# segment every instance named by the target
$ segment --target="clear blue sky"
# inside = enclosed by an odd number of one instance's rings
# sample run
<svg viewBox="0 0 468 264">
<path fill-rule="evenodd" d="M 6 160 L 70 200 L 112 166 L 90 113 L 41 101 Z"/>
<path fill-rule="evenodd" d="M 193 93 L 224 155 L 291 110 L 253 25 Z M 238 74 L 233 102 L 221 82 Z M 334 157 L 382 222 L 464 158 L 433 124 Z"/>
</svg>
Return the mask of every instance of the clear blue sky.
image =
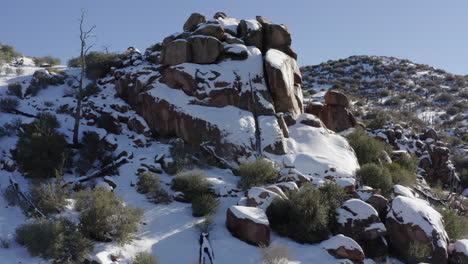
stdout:
<svg viewBox="0 0 468 264">
<path fill-rule="evenodd" d="M 369 0 L 284 0 L 280 1 L 244 0 L 231 1 L 211 0 L 135 0 L 129 1 L 111 0 L 10 0 L 2 2 L 0 12 L 0 41 L 14 46 L 27 55 L 38 56 L 53 55 L 65 61 L 78 54 L 79 50 L 77 19 L 81 8 L 88 9 L 88 25 L 96 25 L 96 50 L 108 45 L 112 51 L 121 51 L 132 45 L 142 50 L 172 33 L 180 31 L 187 17 L 193 12 L 198 12 L 210 17 L 217 11 L 223 11 L 236 18 L 253 18 L 257 15 L 261 15 L 277 23 L 287 24 L 293 34 L 293 46 L 299 55 L 299 64 L 304 65 L 316 64 L 331 59 L 344 58 L 353 55 L 383 55 L 404 58 L 438 67 L 457 74 L 468 74 L 468 0 L 393 0 L 389 1 Z"/>
</svg>

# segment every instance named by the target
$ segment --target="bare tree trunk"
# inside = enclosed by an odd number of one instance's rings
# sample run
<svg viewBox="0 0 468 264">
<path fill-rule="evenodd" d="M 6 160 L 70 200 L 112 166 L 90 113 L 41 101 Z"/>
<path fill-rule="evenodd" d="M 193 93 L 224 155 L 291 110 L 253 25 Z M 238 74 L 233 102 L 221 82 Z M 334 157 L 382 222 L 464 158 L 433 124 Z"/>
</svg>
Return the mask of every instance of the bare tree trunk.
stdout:
<svg viewBox="0 0 468 264">
<path fill-rule="evenodd" d="M 79 91 L 77 97 L 77 103 L 75 111 L 75 119 L 73 135 L 73 145 L 78 148 L 79 144 L 78 139 L 79 133 L 79 129 L 81 117 L 82 100 L 83 90 L 83 85 L 85 74 L 86 61 L 86 57 L 87 53 L 92 46 L 92 45 L 87 46 L 87 40 L 92 36 L 91 34 L 95 27 L 96 26 L 92 26 L 87 32 L 83 27 L 84 21 L 86 15 L 86 11 L 82 9 L 81 13 L 81 17 L 79 21 L 81 48 L 80 52 L 81 70 L 79 84 Z"/>
</svg>

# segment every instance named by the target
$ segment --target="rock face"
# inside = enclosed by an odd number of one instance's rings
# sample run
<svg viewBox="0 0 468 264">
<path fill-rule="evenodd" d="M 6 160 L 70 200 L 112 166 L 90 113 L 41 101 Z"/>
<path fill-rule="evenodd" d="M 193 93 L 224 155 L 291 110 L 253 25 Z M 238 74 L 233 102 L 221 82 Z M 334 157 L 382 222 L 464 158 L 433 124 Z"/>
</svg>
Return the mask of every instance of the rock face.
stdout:
<svg viewBox="0 0 468 264">
<path fill-rule="evenodd" d="M 358 199 L 351 199 L 343 203 L 343 204 L 337 211 L 336 217 L 337 219 L 337 232 L 349 237 L 355 240 L 362 246 L 367 257 L 378 258 L 386 256 L 388 251 L 384 238 L 386 232 L 386 228 L 379 218 L 378 213 L 372 206 Z"/>
<path fill-rule="evenodd" d="M 358 243 L 351 238 L 345 236 L 340 234 L 322 242 L 321 246 L 331 254 L 337 258 L 342 259 L 349 259 L 355 261 L 364 261 L 365 255 L 362 249 Z"/>
<path fill-rule="evenodd" d="M 468 263 L 468 239 L 463 239 L 458 241 L 456 241 L 452 246 L 451 244 L 451 249 L 450 264 L 459 264 Z"/>
<path fill-rule="evenodd" d="M 403 196 L 398 196 L 392 201 L 390 210 L 386 217 L 387 237 L 391 253 L 403 261 L 407 261 L 411 254 L 410 248 L 417 246 L 426 245 L 429 250 L 429 253 L 425 261 L 433 264 L 440 263 L 447 263 L 448 257 L 448 236 L 444 229 L 443 221 L 441 215 L 424 201 L 416 198 L 411 198 Z"/>
<path fill-rule="evenodd" d="M 356 119 L 351 112 L 347 109 L 349 106 L 349 101 L 347 97 L 342 93 L 335 91 L 328 91 L 325 95 L 325 105 L 315 103 L 310 105 L 306 108 L 306 112 L 318 116 L 322 121 L 328 129 L 336 132 L 340 132 L 349 128 L 354 127 L 357 123 Z"/>
<path fill-rule="evenodd" d="M 265 213 L 262 209 L 250 207 L 240 206 L 231 206 L 227 212 L 226 225 L 230 232 L 236 237 L 248 243 L 253 244 L 259 246 L 268 246 L 270 242 L 270 234 L 269 223 L 267 217 Z"/>
<path fill-rule="evenodd" d="M 190 144 L 199 145 L 225 165 L 234 166 L 238 157 L 266 152 L 278 155 L 286 154 L 285 139 L 288 135 L 288 124 L 283 117 L 288 117 L 293 125 L 295 118 L 303 112 L 301 82 L 301 74 L 294 56 L 284 51 L 290 49 L 291 35 L 285 26 L 272 23 L 265 19 L 240 21 L 223 13 L 217 13 L 214 19 L 207 21 L 201 14 L 192 14 L 184 26 L 184 32 L 168 36 L 161 43 L 154 46 L 138 63 L 114 71 L 114 79 L 118 95 L 133 107 L 146 121 L 154 135 L 180 137 Z"/>
</svg>

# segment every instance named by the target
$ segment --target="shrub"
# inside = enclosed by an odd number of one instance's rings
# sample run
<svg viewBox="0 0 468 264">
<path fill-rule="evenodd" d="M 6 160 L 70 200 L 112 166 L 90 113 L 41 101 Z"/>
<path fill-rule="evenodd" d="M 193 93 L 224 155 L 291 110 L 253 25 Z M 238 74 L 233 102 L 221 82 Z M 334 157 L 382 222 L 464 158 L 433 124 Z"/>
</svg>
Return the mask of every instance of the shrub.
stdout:
<svg viewBox="0 0 468 264">
<path fill-rule="evenodd" d="M 143 210 L 124 205 L 121 197 L 116 196 L 114 193 L 103 188 L 98 188 L 91 191 L 80 191 L 76 196 L 76 207 L 80 214 L 79 216 L 82 232 L 89 237 L 99 241 L 110 241 L 114 240 L 121 244 L 124 244 L 132 240 L 133 236 L 132 234 L 138 230 L 138 224 L 143 214 Z"/>
<path fill-rule="evenodd" d="M 157 204 L 160 203 L 168 203 L 172 200 L 170 196 L 167 192 L 161 185 L 161 181 L 159 177 L 150 173 L 146 172 L 138 175 L 137 190 L 139 193 L 146 194 L 150 201 Z"/>
<path fill-rule="evenodd" d="M 288 199 L 276 198 L 267 209 L 266 213 L 270 222 L 270 226 L 282 236 L 287 236 L 300 243 L 317 243 L 327 238 L 331 232 L 330 228 L 331 218 L 336 208 L 334 206 L 341 204 L 343 198 L 335 195 L 329 191 L 333 189 L 329 187 L 321 189 L 318 189 L 311 184 L 307 184 L 298 191 L 287 193 Z M 329 199 L 337 199 L 335 202 Z"/>
<path fill-rule="evenodd" d="M 16 96 L 17 97 L 21 99 L 22 97 L 22 86 L 20 82 L 13 82 L 8 84 L 8 95 Z"/>
<path fill-rule="evenodd" d="M 241 163 L 237 170 L 237 173 L 241 178 L 238 183 L 238 187 L 244 190 L 248 189 L 252 187 L 257 186 L 273 183 L 276 181 L 279 176 L 279 170 L 278 166 L 274 163 L 264 158 L 260 158 L 252 162 L 248 161 Z"/>
<path fill-rule="evenodd" d="M 451 94 L 447 93 L 443 93 L 439 95 L 434 99 L 437 102 L 447 104 L 445 103 L 449 103 L 455 101 L 455 97 Z"/>
<path fill-rule="evenodd" d="M 171 187 L 173 190 L 182 192 L 188 201 L 192 201 L 196 197 L 207 193 L 211 193 L 211 186 L 206 178 L 206 176 L 203 171 L 199 170 L 194 170 L 178 173 L 173 180 Z"/>
<path fill-rule="evenodd" d="M 391 120 L 391 117 L 384 111 L 372 111 L 365 116 L 364 119 L 369 120 L 371 121 L 366 125 L 371 129 L 378 129 L 383 127 L 387 122 Z"/>
<path fill-rule="evenodd" d="M 448 109 L 447 107 L 446 113 L 451 116 L 455 115 L 461 112 L 461 109 L 457 107 L 449 107 Z"/>
<path fill-rule="evenodd" d="M 120 129 L 119 125 L 115 122 L 114 118 L 109 114 L 107 113 L 103 113 L 97 118 L 97 122 L 96 123 L 99 128 L 102 128 L 106 130 L 107 132 L 115 134 L 119 134 L 120 133 Z"/>
<path fill-rule="evenodd" d="M 16 229 L 16 238 L 19 244 L 25 245 L 32 256 L 39 256 L 46 259 L 51 259 L 58 263 L 81 263 L 93 248 L 91 241 L 89 240 L 80 233 L 77 226 L 70 221 L 64 218 L 50 221 L 43 219 L 22 225 Z"/>
<path fill-rule="evenodd" d="M 407 261 L 408 259 L 408 264 L 414 264 L 424 262 L 427 260 L 430 255 L 431 251 L 431 245 L 429 244 L 423 244 L 416 241 L 412 242 L 410 242 L 408 252 Z"/>
<path fill-rule="evenodd" d="M 384 143 L 372 137 L 367 135 L 365 131 L 361 129 L 355 129 L 355 131 L 351 133 L 346 137 L 351 146 L 354 150 L 357 158 L 360 165 L 362 165 L 373 162 L 379 163 L 380 161 L 385 160 L 386 151 L 387 147 Z"/>
<path fill-rule="evenodd" d="M 0 61 L 2 61 L 2 60 L 8 63 L 10 62 L 17 57 L 20 57 L 21 55 L 21 54 L 17 52 L 13 46 L 8 45 L 0 43 Z"/>
<path fill-rule="evenodd" d="M 62 62 L 61 61 L 59 58 L 55 58 L 51 56 L 47 56 L 43 57 L 37 57 L 33 58 L 33 60 L 36 66 L 39 66 L 44 64 L 48 64 L 52 66 L 57 65 L 58 65 Z"/>
<path fill-rule="evenodd" d="M 85 69 L 87 77 L 92 80 L 96 80 L 100 78 L 104 78 L 108 74 L 110 73 L 112 67 L 116 67 L 120 64 L 118 60 L 122 58 L 121 54 L 108 53 L 98 52 L 91 52 L 86 55 L 86 67 Z"/>
<path fill-rule="evenodd" d="M 159 264 L 159 262 L 156 257 L 151 254 L 147 252 L 140 252 L 138 253 L 137 253 L 133 261 L 133 264 Z"/>
<path fill-rule="evenodd" d="M 205 215 L 210 215 L 216 212 L 219 205 L 219 201 L 211 194 L 205 193 L 195 197 L 192 201 L 192 215 L 196 217 L 207 216 Z"/>
<path fill-rule="evenodd" d="M 412 171 L 403 167 L 397 163 L 390 163 L 392 164 L 388 164 L 384 167 L 386 167 L 391 176 L 392 181 L 392 185 L 397 184 L 408 186 L 416 182 L 416 170 Z"/>
<path fill-rule="evenodd" d="M 89 83 L 83 90 L 82 92 L 77 94 L 77 97 L 82 98 L 84 98 L 92 96 L 97 94 L 102 91 L 101 90 L 96 83 Z"/>
<path fill-rule="evenodd" d="M 403 168 L 413 173 L 416 173 L 418 165 L 418 161 L 416 157 L 408 154 L 409 155 L 403 155 L 394 161 L 395 162 L 401 166 Z"/>
<path fill-rule="evenodd" d="M 392 181 L 392 176 L 387 168 L 379 166 L 373 163 L 369 163 L 364 165 L 356 171 L 356 175 L 359 180 L 365 185 L 375 188 L 381 189 L 383 194 L 388 195 L 391 191 L 393 186 Z"/>
<path fill-rule="evenodd" d="M 0 111 L 9 113 L 15 110 L 16 110 L 19 105 L 19 103 L 18 99 L 14 98 L 6 97 L 8 98 L 4 98 L 0 99 Z"/>
<path fill-rule="evenodd" d="M 459 239 L 468 234 L 468 220 L 466 220 L 465 216 L 461 216 L 457 214 L 457 212 L 453 209 L 441 206 L 436 208 L 437 210 L 442 216 L 444 220 L 444 226 L 447 233 L 449 237 L 451 242 L 453 242 Z"/>
<path fill-rule="evenodd" d="M 105 150 L 104 143 L 100 141 L 99 135 L 93 131 L 86 131 L 83 136 L 81 140 L 81 147 L 79 151 L 80 155 L 77 164 L 77 170 L 82 176 L 87 172 L 92 168 L 93 168 L 96 162 L 105 156 L 106 152 Z"/>
<path fill-rule="evenodd" d="M 194 169 L 195 165 L 202 167 L 211 162 L 203 152 L 199 145 L 193 145 L 187 144 L 182 140 L 176 140 L 171 143 L 170 151 L 173 162 L 166 170 L 169 174 L 175 174 L 185 170 L 190 170 Z"/>
<path fill-rule="evenodd" d="M 17 68 L 15 71 L 16 75 L 19 76 L 23 75 L 24 74 L 24 70 L 21 68 Z"/>
<path fill-rule="evenodd" d="M 68 196 L 68 190 L 63 188 L 59 184 L 49 183 L 43 183 L 37 185 L 32 188 L 30 192 L 30 196 L 31 200 L 35 205 L 43 214 L 48 215 L 52 214 L 59 213 L 64 210 L 68 203 L 66 199 Z"/>
<path fill-rule="evenodd" d="M 57 113 L 60 114 L 65 114 L 72 115 L 74 114 L 73 110 L 74 111 L 73 107 L 71 107 L 67 104 L 63 104 L 65 105 L 60 105 L 58 109 L 57 108 Z"/>
<path fill-rule="evenodd" d="M 27 176 L 33 178 L 43 178 L 56 176 L 56 173 L 61 171 L 68 157 L 67 143 L 64 135 L 56 131 L 56 130 L 60 125 L 56 117 L 49 113 L 42 113 L 38 115 L 37 120 L 25 127 L 24 132 L 20 134 L 20 137 L 16 145 L 16 151 L 14 157 L 17 162 L 23 171 L 27 172 Z"/>
</svg>

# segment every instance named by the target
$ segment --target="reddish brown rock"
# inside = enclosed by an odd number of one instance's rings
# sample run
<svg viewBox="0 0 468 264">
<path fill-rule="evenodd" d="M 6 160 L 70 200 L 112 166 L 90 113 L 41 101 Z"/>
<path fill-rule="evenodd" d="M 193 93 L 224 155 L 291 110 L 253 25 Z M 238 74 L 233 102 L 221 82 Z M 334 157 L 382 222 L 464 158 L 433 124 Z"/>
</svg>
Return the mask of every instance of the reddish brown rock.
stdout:
<svg viewBox="0 0 468 264">
<path fill-rule="evenodd" d="M 190 62 L 192 59 L 192 52 L 190 44 L 187 40 L 183 39 L 179 39 L 171 42 L 164 46 L 162 52 L 161 63 L 168 65 L 177 65 L 183 63 Z"/>
<path fill-rule="evenodd" d="M 324 97 L 325 101 L 325 104 L 335 106 L 341 106 L 346 108 L 349 107 L 349 101 L 347 97 L 343 93 L 336 91 L 327 91 L 327 92 Z"/>
<path fill-rule="evenodd" d="M 312 103 L 311 103 L 305 108 L 305 112 L 311 114 L 312 114 L 318 117 L 320 116 L 320 112 L 321 112 L 323 108 L 323 104 L 322 103 L 314 102 Z"/>
<path fill-rule="evenodd" d="M 349 128 L 353 127 L 357 124 L 356 120 L 350 111 L 345 108 L 346 107 L 341 106 L 325 105 L 320 113 L 319 117 L 328 129 L 336 132 L 340 132 Z"/>
<path fill-rule="evenodd" d="M 232 234 L 234 236 L 250 244 L 261 246 L 268 246 L 270 242 L 270 234 L 269 223 L 267 217 L 265 213 L 262 209 L 242 206 L 231 206 L 227 211 L 226 221 L 226 225 L 228 229 Z"/>
<path fill-rule="evenodd" d="M 183 30 L 186 31 L 193 31 L 198 25 L 206 22 L 206 17 L 198 13 L 192 13 L 190 17 L 188 18 L 183 27 Z"/>
<path fill-rule="evenodd" d="M 351 238 L 345 236 L 340 234 L 322 242 L 321 245 L 324 249 L 328 251 L 329 254 L 337 258 L 342 259 L 349 259 L 355 261 L 364 261 L 365 255 L 362 249 L 358 243 Z"/>
<path fill-rule="evenodd" d="M 217 39 L 213 37 L 205 36 L 199 36 L 195 35 L 190 37 L 189 41 L 191 45 L 192 63 L 206 64 L 215 63 L 223 51 L 223 46 L 221 42 Z"/>
</svg>

